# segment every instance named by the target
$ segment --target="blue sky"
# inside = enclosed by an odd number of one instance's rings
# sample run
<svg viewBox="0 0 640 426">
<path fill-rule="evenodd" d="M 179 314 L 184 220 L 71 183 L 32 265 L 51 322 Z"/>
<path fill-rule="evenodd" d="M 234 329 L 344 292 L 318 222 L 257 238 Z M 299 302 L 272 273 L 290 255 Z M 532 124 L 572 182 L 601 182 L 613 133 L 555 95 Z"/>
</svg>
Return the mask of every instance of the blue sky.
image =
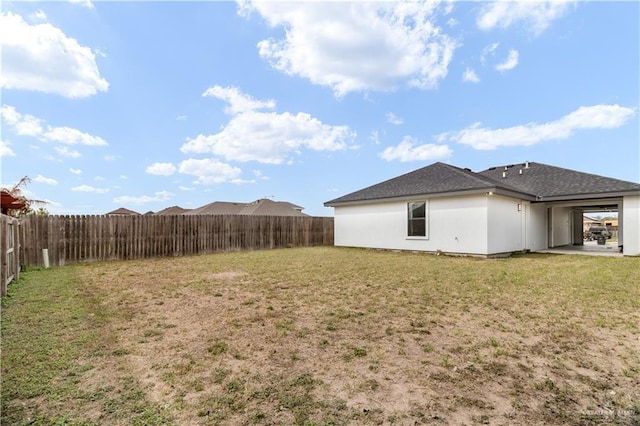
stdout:
<svg viewBox="0 0 640 426">
<path fill-rule="evenodd" d="M 478 171 L 494 166 L 534 161 L 635 182 L 640 182 L 639 79 L 640 4 L 636 2 L 391 2 L 385 3 L 237 2 L 1 2 L 0 41 L 2 45 L 0 162 L 2 186 L 10 185 L 27 174 L 32 180 L 27 195 L 50 202 L 45 206 L 52 214 L 102 214 L 122 206 L 142 213 L 176 205 L 191 209 L 215 201 L 247 202 L 266 197 L 303 206 L 307 214 L 329 216 L 333 209 L 323 207 L 323 202 L 438 161 Z"/>
</svg>

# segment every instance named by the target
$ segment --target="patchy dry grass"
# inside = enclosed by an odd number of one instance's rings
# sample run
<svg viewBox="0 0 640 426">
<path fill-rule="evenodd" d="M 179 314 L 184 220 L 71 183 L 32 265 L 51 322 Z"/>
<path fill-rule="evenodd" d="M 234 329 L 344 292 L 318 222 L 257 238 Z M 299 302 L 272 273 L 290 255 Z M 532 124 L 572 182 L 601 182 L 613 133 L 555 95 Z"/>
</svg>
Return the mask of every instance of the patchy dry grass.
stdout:
<svg viewBox="0 0 640 426">
<path fill-rule="evenodd" d="M 2 343 L 2 424 L 144 425 L 283 424 L 316 425 L 343 424 L 502 424 L 639 425 L 640 419 L 640 259 L 528 255 L 492 260 L 325 247 L 236 253 L 184 258 L 93 264 L 27 272 L 9 288 L 11 297 L 3 300 Z"/>
</svg>

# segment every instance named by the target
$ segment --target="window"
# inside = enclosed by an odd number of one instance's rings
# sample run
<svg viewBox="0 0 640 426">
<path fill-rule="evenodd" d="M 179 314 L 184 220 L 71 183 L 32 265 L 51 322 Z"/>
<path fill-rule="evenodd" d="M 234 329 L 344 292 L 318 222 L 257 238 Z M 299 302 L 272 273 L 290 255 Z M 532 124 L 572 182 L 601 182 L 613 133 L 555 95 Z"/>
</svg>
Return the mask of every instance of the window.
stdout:
<svg viewBox="0 0 640 426">
<path fill-rule="evenodd" d="M 408 237 L 427 237 L 427 223 L 426 218 L 427 202 L 410 202 L 408 205 Z"/>
</svg>

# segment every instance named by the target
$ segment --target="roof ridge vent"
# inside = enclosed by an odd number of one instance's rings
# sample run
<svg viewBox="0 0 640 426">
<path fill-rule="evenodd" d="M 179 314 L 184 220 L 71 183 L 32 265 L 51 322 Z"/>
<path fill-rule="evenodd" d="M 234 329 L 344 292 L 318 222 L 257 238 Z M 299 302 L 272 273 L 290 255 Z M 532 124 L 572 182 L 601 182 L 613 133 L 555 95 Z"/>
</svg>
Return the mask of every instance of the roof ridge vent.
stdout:
<svg viewBox="0 0 640 426">
<path fill-rule="evenodd" d="M 526 161 L 524 165 L 525 166 L 525 170 L 526 169 L 530 168 L 530 162 L 528 161 Z"/>
</svg>

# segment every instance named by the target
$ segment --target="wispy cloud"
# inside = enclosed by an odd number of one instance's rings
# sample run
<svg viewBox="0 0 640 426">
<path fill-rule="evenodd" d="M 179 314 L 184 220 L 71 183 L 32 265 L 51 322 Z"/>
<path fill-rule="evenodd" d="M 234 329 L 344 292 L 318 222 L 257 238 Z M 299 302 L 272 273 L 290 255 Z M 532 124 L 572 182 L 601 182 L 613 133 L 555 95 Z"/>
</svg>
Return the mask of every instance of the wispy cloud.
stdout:
<svg viewBox="0 0 640 426">
<path fill-rule="evenodd" d="M 468 67 L 467 67 L 464 72 L 462 78 L 463 81 L 466 82 L 478 83 L 481 81 L 480 80 L 476 73 L 472 68 Z"/>
<path fill-rule="evenodd" d="M 505 146 L 530 146 L 544 141 L 566 139 L 570 137 L 578 130 L 601 129 L 611 129 L 620 127 L 635 115 L 635 109 L 616 105 L 596 105 L 587 107 L 583 106 L 559 119 L 545 123 L 530 123 L 511 127 L 494 129 L 482 127 L 481 123 L 476 123 L 460 131 L 450 132 L 439 135 L 438 140 L 442 142 L 450 141 L 468 145 L 478 150 L 491 150 Z"/>
<path fill-rule="evenodd" d="M 499 64 L 495 68 L 496 70 L 501 72 L 513 69 L 518 65 L 519 58 L 519 54 L 517 50 L 510 50 L 508 56 L 505 61 Z"/>
<path fill-rule="evenodd" d="M 15 152 L 11 149 L 8 142 L 0 140 L 0 158 L 2 157 L 15 156 Z"/>
<path fill-rule="evenodd" d="M 113 200 L 114 203 L 128 205 L 140 205 L 157 202 L 164 202 L 170 200 L 174 195 L 173 193 L 166 191 L 159 191 L 150 196 L 146 195 L 140 196 L 123 196 L 115 197 Z"/>
<path fill-rule="evenodd" d="M 405 136 L 401 142 L 396 146 L 392 147 L 388 147 L 378 155 L 383 159 L 387 161 L 391 161 L 398 160 L 402 162 L 419 161 L 449 158 L 453 152 L 447 145 L 429 144 L 421 144 L 415 137 Z"/>
<path fill-rule="evenodd" d="M 92 135 L 74 128 L 64 126 L 60 127 L 45 126 L 44 120 L 29 114 L 23 114 L 19 112 L 12 106 L 4 104 L 0 109 L 0 115 L 2 119 L 13 133 L 19 136 L 28 136 L 35 137 L 44 142 L 56 142 L 69 145 L 104 146 L 109 145 L 106 141 L 100 137 Z"/>
<path fill-rule="evenodd" d="M 154 163 L 145 169 L 146 173 L 155 175 L 168 176 L 174 174 L 177 169 L 172 163 Z"/>
<path fill-rule="evenodd" d="M 404 120 L 400 117 L 399 117 L 392 112 L 388 112 L 385 116 L 387 122 L 395 125 L 399 125 L 404 123 Z"/>
<path fill-rule="evenodd" d="M 98 188 L 88 185 L 83 185 L 78 186 L 70 188 L 72 191 L 77 192 L 93 193 L 100 194 L 108 193 L 110 190 L 107 188 Z"/>
<path fill-rule="evenodd" d="M 575 2 L 564 0 L 549 0 L 545 1 L 496 1 L 484 4 L 476 21 L 478 28 L 485 30 L 490 30 L 497 27 L 505 29 L 517 24 L 520 24 L 536 36 L 539 35 L 549 27 L 553 21 L 563 16 Z"/>
<path fill-rule="evenodd" d="M 49 185 L 57 185 L 58 183 L 56 179 L 46 177 L 40 174 L 38 174 L 33 180 L 34 182 L 41 183 Z"/>
<path fill-rule="evenodd" d="M 95 7 L 93 3 L 89 0 L 69 0 L 69 2 L 73 4 L 77 4 L 89 9 L 94 9 Z"/>
</svg>

